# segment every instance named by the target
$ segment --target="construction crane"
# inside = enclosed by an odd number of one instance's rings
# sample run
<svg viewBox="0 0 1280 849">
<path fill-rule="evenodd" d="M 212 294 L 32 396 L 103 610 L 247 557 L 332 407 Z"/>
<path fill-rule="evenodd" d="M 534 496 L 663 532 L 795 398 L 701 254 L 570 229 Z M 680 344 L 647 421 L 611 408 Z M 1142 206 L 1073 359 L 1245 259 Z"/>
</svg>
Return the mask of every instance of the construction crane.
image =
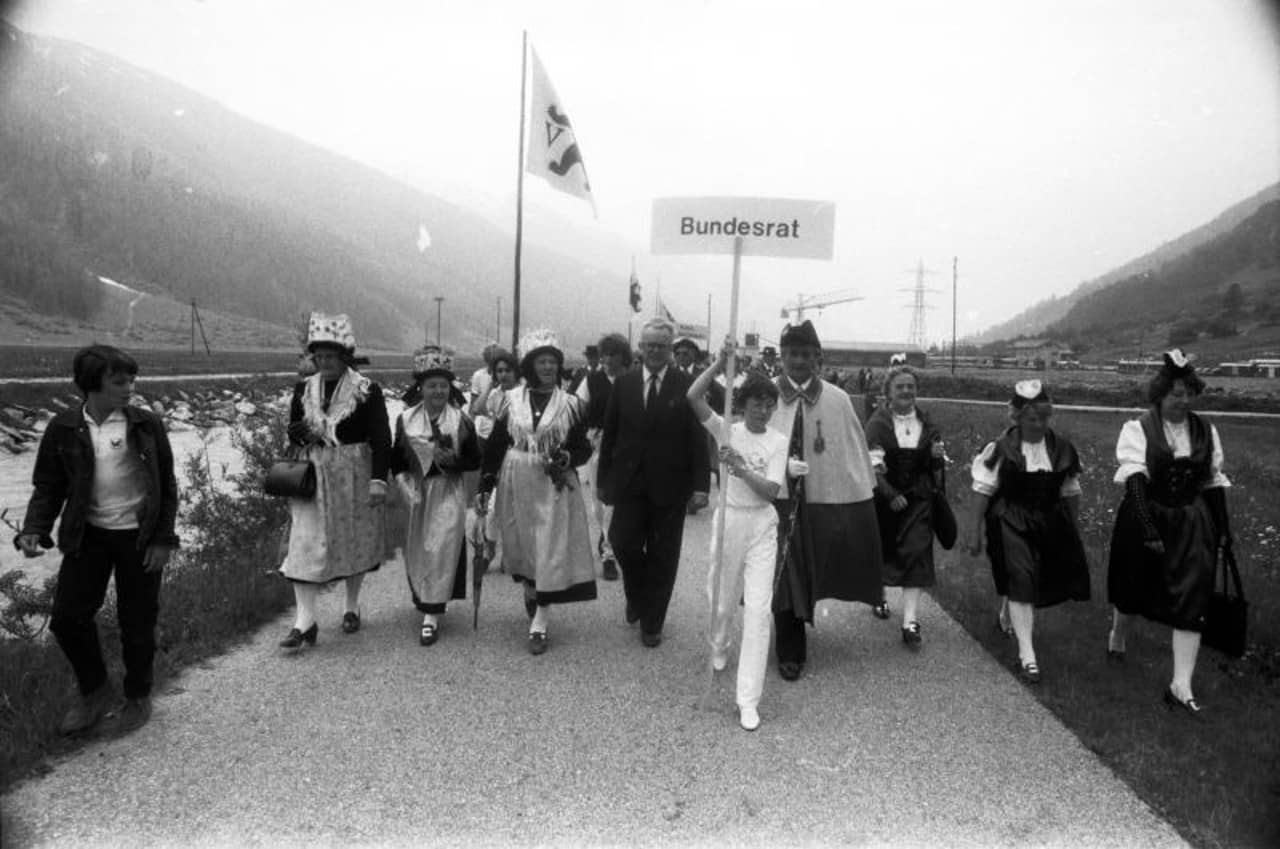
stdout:
<svg viewBox="0 0 1280 849">
<path fill-rule="evenodd" d="M 796 324 L 803 321 L 805 310 L 814 309 L 820 309 L 834 305 L 864 299 L 853 289 L 845 289 L 814 295 L 798 295 L 795 300 L 783 306 L 780 317 L 789 320 L 794 312 Z"/>
</svg>

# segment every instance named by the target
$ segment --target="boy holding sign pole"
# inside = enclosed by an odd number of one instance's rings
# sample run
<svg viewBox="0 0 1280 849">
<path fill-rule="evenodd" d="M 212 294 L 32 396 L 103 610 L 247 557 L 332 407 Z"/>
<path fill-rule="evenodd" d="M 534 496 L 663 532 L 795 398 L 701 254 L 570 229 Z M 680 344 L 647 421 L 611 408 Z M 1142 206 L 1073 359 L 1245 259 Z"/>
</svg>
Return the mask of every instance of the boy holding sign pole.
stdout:
<svg viewBox="0 0 1280 849">
<path fill-rule="evenodd" d="M 759 726 L 758 704 L 762 693 L 770 636 L 770 614 L 777 547 L 778 516 L 772 502 L 785 485 L 787 439 L 767 426 L 778 400 L 777 386 L 760 374 L 750 374 L 734 395 L 743 412 L 743 421 L 731 425 L 729 444 L 720 446 L 719 459 L 727 472 L 726 497 L 714 515 L 708 591 L 711 601 L 710 639 L 713 671 L 723 670 L 727 664 L 730 624 L 739 598 L 744 602 L 743 629 L 738 664 L 736 698 L 742 727 L 750 732 Z M 732 337 L 727 337 L 716 364 L 700 373 L 687 396 L 700 423 L 713 437 L 720 438 L 725 429 L 723 420 L 704 399 L 713 380 L 735 353 Z"/>
</svg>

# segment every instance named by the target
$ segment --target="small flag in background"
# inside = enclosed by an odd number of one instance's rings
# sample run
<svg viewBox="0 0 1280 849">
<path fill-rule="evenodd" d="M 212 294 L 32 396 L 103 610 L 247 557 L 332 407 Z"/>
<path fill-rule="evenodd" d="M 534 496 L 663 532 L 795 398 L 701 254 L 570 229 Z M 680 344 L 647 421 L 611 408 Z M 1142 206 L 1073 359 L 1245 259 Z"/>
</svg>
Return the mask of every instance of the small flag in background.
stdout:
<svg viewBox="0 0 1280 849">
<path fill-rule="evenodd" d="M 532 71 L 532 88 L 530 104 L 531 124 L 525 166 L 527 172 L 545 179 L 552 188 L 581 198 L 591 203 L 594 213 L 594 203 L 581 153 L 567 113 L 557 95 L 534 49 L 530 44 L 529 49 Z"/>
<path fill-rule="evenodd" d="M 641 285 L 638 279 L 635 269 L 633 268 L 630 279 L 629 296 L 630 304 L 634 312 L 641 312 Z"/>
<path fill-rule="evenodd" d="M 417 241 L 417 247 L 420 252 L 424 252 L 430 247 L 432 243 L 430 235 L 425 226 L 420 223 Z"/>
</svg>

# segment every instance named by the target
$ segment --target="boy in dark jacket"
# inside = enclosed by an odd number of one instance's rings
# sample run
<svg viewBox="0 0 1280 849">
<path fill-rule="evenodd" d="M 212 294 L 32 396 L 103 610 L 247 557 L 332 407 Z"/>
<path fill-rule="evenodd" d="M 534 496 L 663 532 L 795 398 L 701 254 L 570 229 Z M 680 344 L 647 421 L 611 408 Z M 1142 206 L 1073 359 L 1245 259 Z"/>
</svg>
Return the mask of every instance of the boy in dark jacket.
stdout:
<svg viewBox="0 0 1280 849">
<path fill-rule="evenodd" d="M 30 558 L 53 546 L 52 527 L 61 514 L 57 544 L 64 557 L 59 571 L 50 626 L 77 679 L 81 699 L 61 721 L 64 735 L 91 732 L 111 709 L 115 700 L 101 651 L 95 617 L 104 600 L 109 579 L 114 571 L 125 675 L 123 684 L 126 701 L 117 718 L 119 732 L 130 732 L 149 720 L 155 635 L 162 572 L 178 542 L 174 529 L 177 509 L 177 490 L 172 453 L 161 418 L 146 410 L 128 406 L 138 368 L 129 354 L 108 345 L 92 345 L 78 351 L 73 361 L 73 378 L 86 400 L 82 407 L 61 413 L 50 422 L 41 441 L 33 474 L 33 491 L 15 546 Z"/>
</svg>

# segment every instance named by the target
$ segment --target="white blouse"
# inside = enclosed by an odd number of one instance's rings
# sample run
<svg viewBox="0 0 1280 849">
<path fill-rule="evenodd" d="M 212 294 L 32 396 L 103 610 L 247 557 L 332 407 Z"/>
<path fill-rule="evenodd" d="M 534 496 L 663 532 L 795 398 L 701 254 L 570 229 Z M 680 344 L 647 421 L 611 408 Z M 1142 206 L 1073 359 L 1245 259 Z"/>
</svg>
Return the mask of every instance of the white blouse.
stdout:
<svg viewBox="0 0 1280 849">
<path fill-rule="evenodd" d="M 1117 442 L 1116 455 L 1119 467 L 1114 478 L 1114 483 L 1123 484 L 1132 474 L 1141 473 L 1150 477 L 1146 461 L 1147 442 L 1140 418 L 1124 423 Z M 1165 438 L 1175 458 L 1188 457 L 1191 453 L 1191 444 L 1188 420 L 1176 424 L 1165 420 L 1162 423 Z M 1211 461 L 1211 479 L 1202 485 L 1202 489 L 1217 487 L 1230 487 L 1231 483 L 1222 471 L 1224 457 L 1221 441 L 1214 426 L 1209 424 L 1214 446 Z"/>
<path fill-rule="evenodd" d="M 989 468 L 987 464 L 996 451 L 996 442 L 989 442 L 974 460 L 970 469 L 973 480 L 972 489 L 982 495 L 992 496 L 999 490 L 998 464 L 993 468 Z M 1053 467 L 1047 451 L 1046 443 L 1042 440 L 1037 443 L 1021 442 L 1020 447 L 1028 472 L 1045 471 L 1052 471 Z M 1059 491 L 1061 497 L 1079 496 L 1082 491 L 1079 481 L 1079 474 L 1066 476 Z"/>
<path fill-rule="evenodd" d="M 910 413 L 903 415 L 891 412 L 893 419 L 895 437 L 900 448 L 905 449 L 913 449 L 918 447 L 920 438 L 922 434 L 922 424 L 914 408 Z M 882 474 L 888 470 L 885 461 L 885 449 L 878 445 L 869 447 L 869 454 L 876 472 Z"/>
</svg>

